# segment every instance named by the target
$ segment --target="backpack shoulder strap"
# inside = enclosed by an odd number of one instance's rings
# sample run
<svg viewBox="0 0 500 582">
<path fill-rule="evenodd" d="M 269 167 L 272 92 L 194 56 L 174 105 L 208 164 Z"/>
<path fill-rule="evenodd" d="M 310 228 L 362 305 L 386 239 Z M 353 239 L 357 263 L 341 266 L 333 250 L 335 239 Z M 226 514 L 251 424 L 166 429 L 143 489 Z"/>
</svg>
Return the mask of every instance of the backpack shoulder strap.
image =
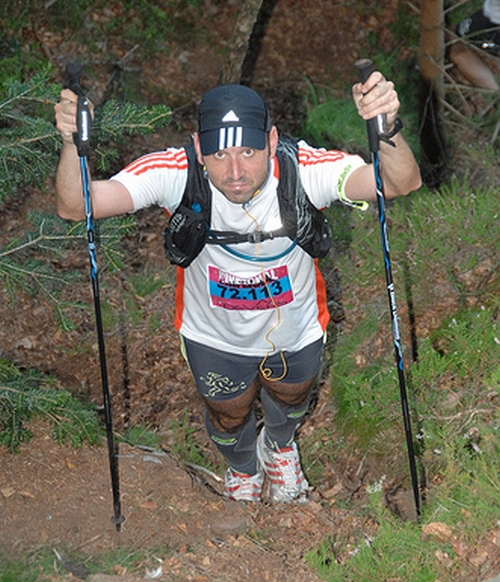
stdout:
<svg viewBox="0 0 500 582">
<path fill-rule="evenodd" d="M 279 168 L 279 182 L 277 190 L 281 219 L 288 237 L 293 240 L 297 237 L 297 187 L 299 178 L 298 161 L 298 145 L 297 140 L 288 136 L 280 136 L 276 152 Z"/>
<path fill-rule="evenodd" d="M 332 236 L 329 224 L 323 213 L 312 204 L 304 188 L 300 178 L 298 141 L 294 138 L 289 136 L 284 136 L 279 139 L 277 151 L 277 155 L 280 166 L 280 182 L 278 188 L 278 195 L 283 225 L 286 225 L 287 235 L 292 239 L 297 238 L 299 246 L 314 258 L 323 258 L 330 249 Z"/>
<path fill-rule="evenodd" d="M 164 232 L 164 245 L 166 255 L 170 262 L 185 268 L 197 257 L 206 243 L 211 217 L 211 211 L 212 193 L 202 167 L 198 161 L 193 143 L 191 142 L 185 146 L 188 162 L 188 173 L 186 185 L 180 204 L 173 213 Z"/>
<path fill-rule="evenodd" d="M 211 217 L 212 193 L 206 176 L 203 168 L 198 161 L 193 142 L 191 141 L 185 147 L 186 152 L 188 159 L 188 176 L 182 200 L 180 205 L 190 209 L 196 212 L 201 212 L 206 223 L 209 225 Z"/>
</svg>

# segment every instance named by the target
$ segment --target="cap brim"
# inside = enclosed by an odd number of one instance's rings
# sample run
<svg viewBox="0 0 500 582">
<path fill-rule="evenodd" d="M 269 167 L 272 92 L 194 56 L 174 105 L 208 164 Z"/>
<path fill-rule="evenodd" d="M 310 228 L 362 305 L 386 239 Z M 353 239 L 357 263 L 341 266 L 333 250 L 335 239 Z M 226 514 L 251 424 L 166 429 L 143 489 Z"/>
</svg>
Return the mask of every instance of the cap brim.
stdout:
<svg viewBox="0 0 500 582">
<path fill-rule="evenodd" d="M 264 150 L 267 142 L 266 132 L 260 129 L 253 128 L 231 127 L 223 127 L 219 129 L 206 131 L 199 134 L 201 151 L 203 155 L 210 155 L 230 147 L 246 147 L 259 150 Z"/>
</svg>

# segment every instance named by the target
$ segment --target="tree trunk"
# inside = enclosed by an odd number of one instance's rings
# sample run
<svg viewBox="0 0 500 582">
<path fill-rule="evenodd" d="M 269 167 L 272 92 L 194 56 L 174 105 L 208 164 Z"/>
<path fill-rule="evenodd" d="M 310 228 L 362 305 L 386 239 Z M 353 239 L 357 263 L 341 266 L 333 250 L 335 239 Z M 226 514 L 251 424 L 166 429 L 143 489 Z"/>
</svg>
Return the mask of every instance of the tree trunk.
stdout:
<svg viewBox="0 0 500 582">
<path fill-rule="evenodd" d="M 263 0 L 244 0 L 242 8 L 237 20 L 234 32 L 231 40 L 228 46 L 228 51 L 224 61 L 219 79 L 220 84 L 235 83 L 239 83 L 241 79 L 243 62 L 247 53 L 250 38 L 259 14 Z"/>
<path fill-rule="evenodd" d="M 421 48 L 420 69 L 422 77 L 432 84 L 437 96 L 442 99 L 444 96 L 444 79 L 443 75 L 444 65 L 444 15 L 443 0 L 422 0 L 421 5 L 420 25 L 421 29 Z"/>
<path fill-rule="evenodd" d="M 247 51 L 242 66 L 240 82 L 245 85 L 251 86 L 255 68 L 262 46 L 265 36 L 268 24 L 278 0 L 263 0 L 259 13 L 250 38 Z"/>
<path fill-rule="evenodd" d="M 433 187 L 439 185 L 445 177 L 447 169 L 447 158 L 444 134 L 442 124 L 442 104 L 444 97 L 444 58 L 445 54 L 444 31 L 444 19 L 443 0 L 422 0 L 420 17 L 421 37 L 420 66 L 420 123 L 421 171 L 424 182 L 429 186 Z"/>
</svg>

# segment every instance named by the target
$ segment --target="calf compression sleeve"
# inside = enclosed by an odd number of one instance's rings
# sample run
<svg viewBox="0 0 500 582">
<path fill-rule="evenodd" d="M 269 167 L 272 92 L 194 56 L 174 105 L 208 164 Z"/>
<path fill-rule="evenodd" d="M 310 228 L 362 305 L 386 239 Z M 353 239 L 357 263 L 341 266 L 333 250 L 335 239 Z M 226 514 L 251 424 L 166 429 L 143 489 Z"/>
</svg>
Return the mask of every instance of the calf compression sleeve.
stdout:
<svg viewBox="0 0 500 582">
<path fill-rule="evenodd" d="M 267 444 L 273 448 L 285 448 L 291 445 L 296 431 L 308 409 L 309 405 L 309 397 L 306 402 L 299 406 L 293 407 L 278 401 L 271 397 L 265 389 L 261 389 L 261 401 L 264 413 Z"/>
<path fill-rule="evenodd" d="M 211 439 L 222 454 L 232 469 L 238 472 L 253 475 L 257 474 L 256 439 L 256 419 L 253 410 L 246 423 L 234 432 L 227 433 L 217 430 L 213 425 L 207 413 L 205 413 L 205 423 L 207 431 Z"/>
</svg>

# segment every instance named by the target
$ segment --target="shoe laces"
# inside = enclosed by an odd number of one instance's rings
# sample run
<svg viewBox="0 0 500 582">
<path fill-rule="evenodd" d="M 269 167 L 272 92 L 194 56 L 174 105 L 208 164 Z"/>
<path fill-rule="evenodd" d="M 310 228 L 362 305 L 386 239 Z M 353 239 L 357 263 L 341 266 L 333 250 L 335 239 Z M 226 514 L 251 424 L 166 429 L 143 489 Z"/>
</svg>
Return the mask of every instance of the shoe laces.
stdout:
<svg viewBox="0 0 500 582">
<path fill-rule="evenodd" d="M 229 467 L 225 481 L 225 495 L 230 498 L 237 500 L 242 500 L 259 499 L 261 494 L 262 488 L 263 476 L 260 471 L 253 475 L 237 472 L 230 468 Z"/>
<path fill-rule="evenodd" d="M 269 458 L 273 461 L 270 464 L 266 463 L 271 481 L 284 485 L 286 487 L 296 488 L 299 483 L 304 479 L 300 465 L 299 455 L 297 449 L 293 446 L 280 449 L 273 449 L 265 445 Z"/>
</svg>

